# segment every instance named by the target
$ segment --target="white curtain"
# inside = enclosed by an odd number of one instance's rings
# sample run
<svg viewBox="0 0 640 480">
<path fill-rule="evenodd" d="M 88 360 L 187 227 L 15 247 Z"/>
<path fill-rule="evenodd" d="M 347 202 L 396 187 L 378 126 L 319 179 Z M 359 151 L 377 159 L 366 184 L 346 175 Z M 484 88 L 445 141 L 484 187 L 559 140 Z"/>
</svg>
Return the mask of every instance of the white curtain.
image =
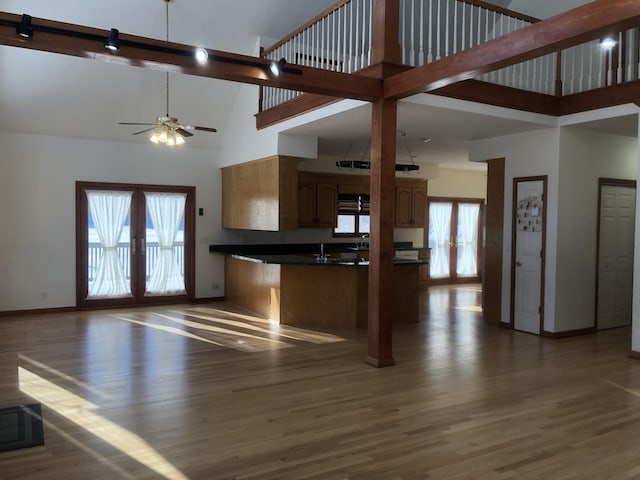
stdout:
<svg viewBox="0 0 640 480">
<path fill-rule="evenodd" d="M 462 276 L 477 276 L 478 272 L 477 265 L 477 241 L 478 221 L 480 206 L 479 204 L 458 204 L 458 246 L 457 269 L 457 275 Z"/>
<path fill-rule="evenodd" d="M 177 261 L 174 251 L 174 243 L 184 215 L 186 200 L 186 194 L 179 193 L 145 192 L 147 210 L 152 222 L 159 245 L 159 253 L 146 284 L 146 295 L 155 295 L 182 294 L 186 293 L 184 278 Z"/>
<path fill-rule="evenodd" d="M 449 268 L 449 248 L 451 225 L 452 203 L 431 203 L 429 209 L 429 247 L 431 248 L 430 265 L 430 274 L 431 278 L 436 278 L 449 277 L 450 273 Z"/>
<path fill-rule="evenodd" d="M 129 281 L 126 277 L 125 271 L 118 255 L 117 248 L 130 207 L 133 192 L 119 191 L 86 191 L 88 202 L 95 229 L 101 244 L 102 253 L 97 265 L 96 273 L 93 281 L 88 284 L 88 299 L 126 297 L 132 295 Z"/>
</svg>

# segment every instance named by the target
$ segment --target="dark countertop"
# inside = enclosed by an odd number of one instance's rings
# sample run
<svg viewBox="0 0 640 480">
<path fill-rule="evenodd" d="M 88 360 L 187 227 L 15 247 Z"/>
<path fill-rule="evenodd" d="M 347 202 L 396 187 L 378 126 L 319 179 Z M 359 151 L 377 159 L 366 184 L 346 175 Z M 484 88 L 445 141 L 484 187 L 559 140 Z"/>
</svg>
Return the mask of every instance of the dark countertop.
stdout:
<svg viewBox="0 0 640 480">
<path fill-rule="evenodd" d="M 356 249 L 354 243 L 326 243 L 324 247 L 325 255 L 329 255 L 324 260 L 314 256 L 314 252 L 320 253 L 320 244 L 273 244 L 249 245 L 245 244 L 235 245 L 210 245 L 210 253 L 219 254 L 234 258 L 258 263 L 296 265 L 345 266 L 369 267 L 369 260 L 357 258 L 340 258 L 340 253 L 352 253 L 357 255 L 357 251 L 367 251 L 362 249 Z M 396 258 L 393 265 L 420 265 L 427 264 L 427 261 L 401 258 Z M 396 242 L 393 250 L 420 250 L 413 247 L 411 242 Z"/>
</svg>

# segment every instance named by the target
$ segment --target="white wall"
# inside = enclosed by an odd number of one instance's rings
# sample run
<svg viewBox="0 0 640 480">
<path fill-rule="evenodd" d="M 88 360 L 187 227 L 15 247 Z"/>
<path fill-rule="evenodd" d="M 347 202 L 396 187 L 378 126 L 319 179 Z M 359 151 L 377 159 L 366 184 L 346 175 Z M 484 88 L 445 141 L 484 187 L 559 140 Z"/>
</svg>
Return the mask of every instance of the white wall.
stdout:
<svg viewBox="0 0 640 480">
<path fill-rule="evenodd" d="M 196 218 L 196 298 L 205 298 L 223 295 L 223 261 L 208 253 L 209 243 L 230 241 L 233 237 L 220 229 L 220 172 L 214 165 L 218 152 L 190 148 L 170 149 L 154 146 L 5 133 L 0 133 L 0 226 L 0 311 L 75 306 L 75 181 L 89 181 L 196 186 L 196 207 L 204 208 L 204 216 Z"/>
<path fill-rule="evenodd" d="M 512 223 L 513 179 L 517 177 L 539 176 L 544 175 L 548 176 L 546 205 L 547 213 L 546 249 L 544 315 L 544 330 L 555 331 L 556 250 L 557 242 L 556 234 L 557 230 L 560 128 L 549 128 L 528 132 L 472 142 L 470 146 L 470 161 L 482 161 L 498 158 L 505 158 L 505 196 L 504 229 L 504 251 L 502 264 L 503 274 L 502 297 L 502 322 L 508 323 L 510 314 L 511 276 L 510 265 L 512 245 L 511 240 Z"/>
<path fill-rule="evenodd" d="M 561 128 L 560 145 L 560 176 L 558 204 L 558 252 L 556 286 L 556 317 L 555 331 L 569 331 L 594 327 L 596 275 L 598 199 L 598 178 L 635 179 L 637 174 L 637 139 L 576 128 Z"/>
</svg>

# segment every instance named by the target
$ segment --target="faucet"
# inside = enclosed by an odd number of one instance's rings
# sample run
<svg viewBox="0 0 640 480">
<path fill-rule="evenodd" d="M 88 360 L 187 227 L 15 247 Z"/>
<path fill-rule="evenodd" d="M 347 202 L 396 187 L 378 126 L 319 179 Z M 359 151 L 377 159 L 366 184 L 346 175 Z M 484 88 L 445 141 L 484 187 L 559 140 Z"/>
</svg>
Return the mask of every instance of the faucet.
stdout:
<svg viewBox="0 0 640 480">
<path fill-rule="evenodd" d="M 369 237 L 369 234 L 366 233 L 361 235 L 361 242 L 360 246 L 363 247 L 365 246 L 365 239 Z"/>
</svg>

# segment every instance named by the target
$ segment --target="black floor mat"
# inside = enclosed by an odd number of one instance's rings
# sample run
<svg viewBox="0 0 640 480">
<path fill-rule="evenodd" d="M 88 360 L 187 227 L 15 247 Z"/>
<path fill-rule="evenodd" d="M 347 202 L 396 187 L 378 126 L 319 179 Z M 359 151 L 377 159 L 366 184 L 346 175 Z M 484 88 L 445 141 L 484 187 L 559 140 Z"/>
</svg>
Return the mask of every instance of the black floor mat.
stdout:
<svg viewBox="0 0 640 480">
<path fill-rule="evenodd" d="M 0 409 L 0 452 L 43 445 L 44 441 L 43 422 L 41 408 L 41 404 L 33 404 L 29 405 L 20 405 L 15 407 Z"/>
</svg>

